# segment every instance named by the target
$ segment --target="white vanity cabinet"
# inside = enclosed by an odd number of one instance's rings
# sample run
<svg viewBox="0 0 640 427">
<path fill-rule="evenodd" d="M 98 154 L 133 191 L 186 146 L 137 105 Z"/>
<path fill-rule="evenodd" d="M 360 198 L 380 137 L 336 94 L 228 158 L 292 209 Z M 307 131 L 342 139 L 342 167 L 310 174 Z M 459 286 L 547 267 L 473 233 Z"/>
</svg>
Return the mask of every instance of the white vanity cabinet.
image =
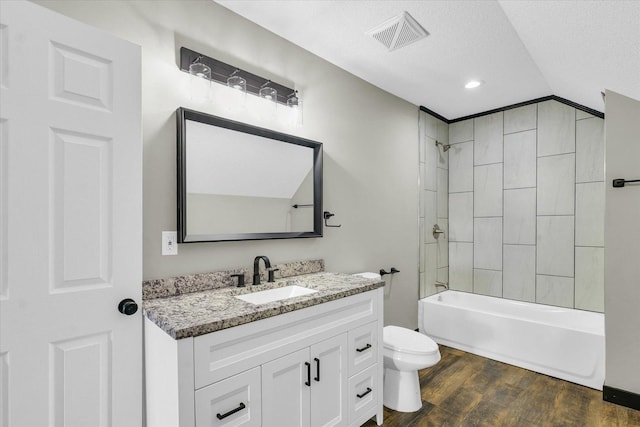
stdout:
<svg viewBox="0 0 640 427">
<path fill-rule="evenodd" d="M 382 356 L 383 288 L 373 290 L 191 338 L 175 340 L 150 321 L 145 318 L 145 340 L 147 419 L 148 427 L 163 426 L 198 427 L 245 426 L 282 427 L 359 426 L 375 415 L 378 424 L 382 424 Z"/>
</svg>

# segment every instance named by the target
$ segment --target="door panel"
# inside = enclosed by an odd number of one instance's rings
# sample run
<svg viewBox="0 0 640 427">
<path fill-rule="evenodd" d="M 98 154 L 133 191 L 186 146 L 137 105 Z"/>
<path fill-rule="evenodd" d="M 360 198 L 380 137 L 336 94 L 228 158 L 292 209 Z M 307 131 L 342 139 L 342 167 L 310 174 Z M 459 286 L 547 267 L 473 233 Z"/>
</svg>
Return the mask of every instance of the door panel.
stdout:
<svg viewBox="0 0 640 427">
<path fill-rule="evenodd" d="M 2 385 L 0 392 L 0 421 L 10 426 L 141 426 L 142 352 L 140 311 L 131 317 L 117 312 L 118 301 L 129 296 L 141 304 L 141 208 L 140 47 L 26 1 L 0 2 L 0 234 L 0 345 Z"/>
<path fill-rule="evenodd" d="M 75 338 L 51 344 L 50 358 L 52 381 L 50 385 L 51 389 L 51 395 L 55 397 L 56 401 L 52 408 L 51 418 L 56 426 L 109 426 L 111 413 L 103 409 L 109 408 L 109 402 L 112 392 L 110 383 L 112 347 L 111 333 L 102 333 L 93 335 Z"/>
<path fill-rule="evenodd" d="M 311 427 L 330 426 L 346 426 L 348 416 L 347 408 L 348 402 L 346 394 L 347 386 L 347 365 L 348 361 L 347 348 L 347 332 L 316 344 L 310 347 L 312 364 L 311 409 Z"/>
<path fill-rule="evenodd" d="M 307 365 L 309 358 L 309 349 L 305 348 L 270 362 L 262 366 L 262 411 L 263 427 L 275 427 L 292 426 L 309 427 L 309 409 L 310 387 L 305 384 L 308 378 Z"/>
</svg>

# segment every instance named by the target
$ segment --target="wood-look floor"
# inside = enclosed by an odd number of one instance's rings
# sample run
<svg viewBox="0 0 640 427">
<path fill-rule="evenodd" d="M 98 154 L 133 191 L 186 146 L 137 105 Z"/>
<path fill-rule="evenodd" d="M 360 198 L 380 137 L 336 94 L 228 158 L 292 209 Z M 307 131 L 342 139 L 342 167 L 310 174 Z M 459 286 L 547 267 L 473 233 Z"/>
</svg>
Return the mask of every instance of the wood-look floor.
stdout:
<svg viewBox="0 0 640 427">
<path fill-rule="evenodd" d="M 390 427 L 433 426 L 512 426 L 516 427 L 557 426 L 621 426 L 640 426 L 640 411 L 602 401 L 602 392 L 447 347 L 439 346 L 442 358 L 437 365 L 419 372 L 423 404 L 422 409 L 414 413 L 401 413 L 384 408 L 384 426 Z M 377 426 L 372 419 L 363 426 L 368 427 Z"/>
</svg>

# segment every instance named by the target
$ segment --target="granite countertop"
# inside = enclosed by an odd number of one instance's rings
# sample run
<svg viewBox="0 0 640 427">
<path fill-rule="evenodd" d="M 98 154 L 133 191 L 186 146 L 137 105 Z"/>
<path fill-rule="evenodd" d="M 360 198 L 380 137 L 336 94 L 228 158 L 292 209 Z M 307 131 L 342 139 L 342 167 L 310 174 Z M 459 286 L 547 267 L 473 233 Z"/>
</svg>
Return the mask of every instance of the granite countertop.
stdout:
<svg viewBox="0 0 640 427">
<path fill-rule="evenodd" d="M 143 306 L 144 315 L 174 339 L 193 337 L 259 320 L 368 291 L 384 286 L 385 282 L 379 279 L 368 279 L 347 274 L 320 272 L 316 273 L 284 278 L 272 283 L 266 283 L 256 286 L 222 288 L 190 293 L 171 297 L 153 299 L 144 301 Z M 289 285 L 297 285 L 319 291 L 312 294 L 256 305 L 241 300 L 233 296 L 281 287 Z"/>
</svg>

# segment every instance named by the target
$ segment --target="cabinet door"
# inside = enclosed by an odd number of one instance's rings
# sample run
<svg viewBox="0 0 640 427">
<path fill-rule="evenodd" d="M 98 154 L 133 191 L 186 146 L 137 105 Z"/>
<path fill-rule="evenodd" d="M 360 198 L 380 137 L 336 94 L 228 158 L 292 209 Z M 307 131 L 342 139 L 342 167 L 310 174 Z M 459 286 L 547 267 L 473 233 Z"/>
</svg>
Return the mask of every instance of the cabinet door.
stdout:
<svg viewBox="0 0 640 427">
<path fill-rule="evenodd" d="M 347 383 L 348 377 L 348 355 L 347 334 L 345 333 L 310 346 L 310 352 L 312 369 L 311 402 L 311 427 L 346 426 L 348 415 Z"/>
<path fill-rule="evenodd" d="M 261 427 L 261 405 L 260 368 L 257 367 L 247 371 L 203 388 L 195 392 L 195 411 L 197 427 Z"/>
<path fill-rule="evenodd" d="M 311 365 L 309 363 L 309 349 L 305 348 L 270 362 L 262 365 L 262 411 L 263 427 L 277 427 L 292 426 L 309 427 L 310 417 L 310 389 L 313 381 Z"/>
</svg>

